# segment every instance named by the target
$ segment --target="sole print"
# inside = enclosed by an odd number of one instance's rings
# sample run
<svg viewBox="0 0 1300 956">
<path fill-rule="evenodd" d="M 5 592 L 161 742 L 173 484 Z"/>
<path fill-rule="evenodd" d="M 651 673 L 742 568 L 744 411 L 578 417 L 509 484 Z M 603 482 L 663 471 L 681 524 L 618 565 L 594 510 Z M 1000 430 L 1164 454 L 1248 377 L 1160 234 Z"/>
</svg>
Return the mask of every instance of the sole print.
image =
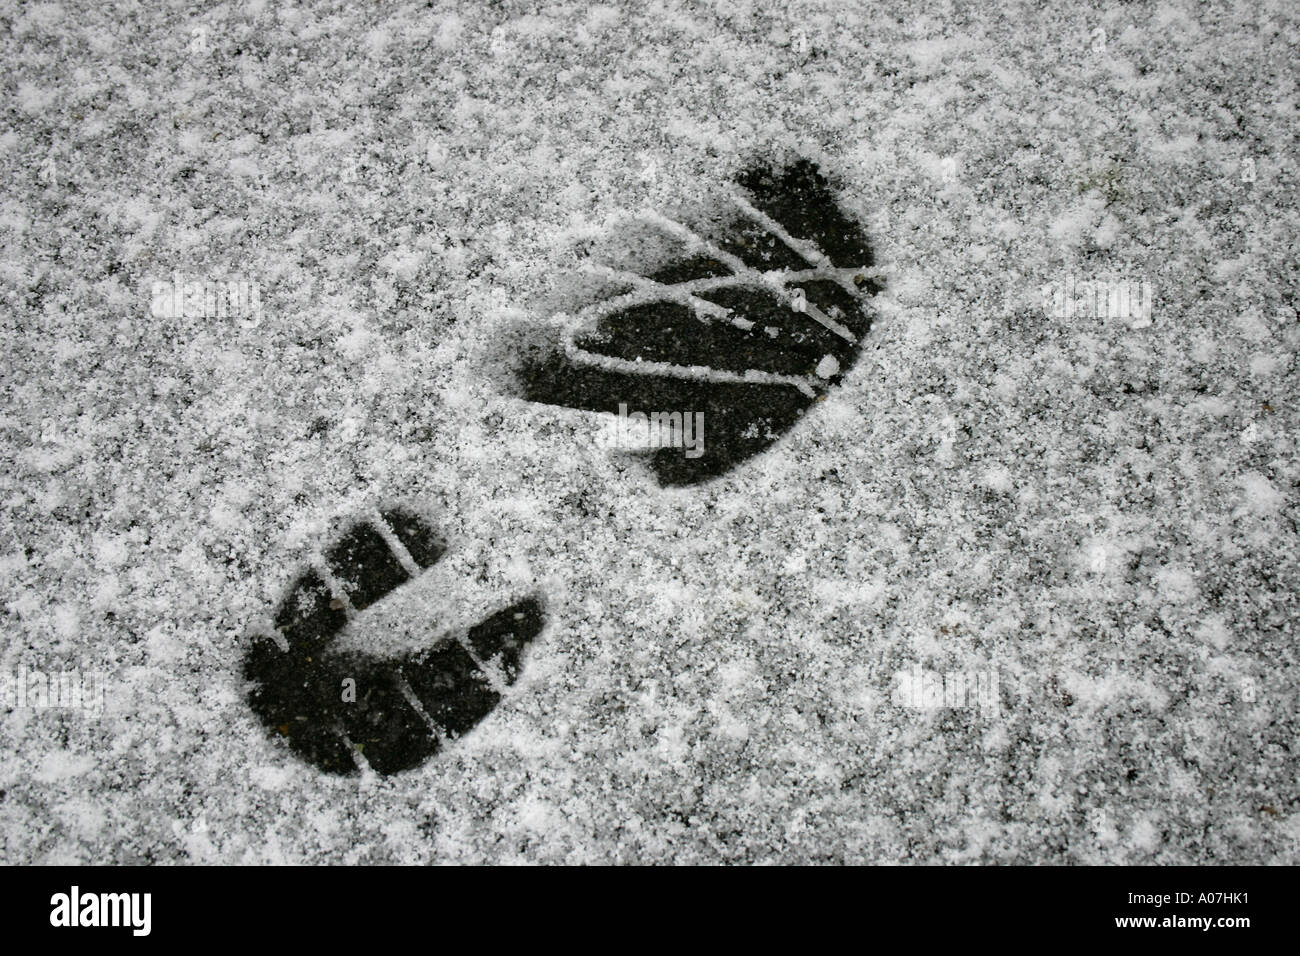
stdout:
<svg viewBox="0 0 1300 956">
<path fill-rule="evenodd" d="M 274 618 L 275 633 L 257 638 L 245 658 L 243 672 L 250 684 L 249 705 L 269 731 L 302 758 L 328 773 L 351 774 L 366 766 L 383 775 L 417 767 L 438 752 L 445 743 L 468 732 L 497 706 L 507 688 L 516 681 L 525 647 L 540 633 L 544 624 L 543 606 L 536 597 L 518 601 L 429 649 L 388 660 L 339 649 L 339 638 L 348 628 L 365 627 L 365 611 L 440 561 L 447 547 L 431 526 L 413 511 L 396 506 L 354 523 L 321 555 L 320 567 L 306 570 L 295 580 Z"/>
<path fill-rule="evenodd" d="M 691 458 L 672 446 L 650 452 L 650 466 L 662 485 L 691 485 L 720 476 L 773 444 L 839 381 L 856 360 L 872 321 L 866 300 L 881 290 L 871 247 L 861 228 L 840 209 L 829 181 L 812 162 L 802 159 L 785 164 L 758 164 L 742 172 L 721 198 L 720 214 L 699 230 L 653 212 L 636 216 L 628 229 L 650 230 L 673 251 L 655 268 L 594 266 L 587 271 L 604 283 L 603 296 L 580 312 L 560 342 L 546 344 L 515 368 L 515 391 L 529 401 L 618 415 L 621 409 L 704 413 L 705 453 Z"/>
</svg>

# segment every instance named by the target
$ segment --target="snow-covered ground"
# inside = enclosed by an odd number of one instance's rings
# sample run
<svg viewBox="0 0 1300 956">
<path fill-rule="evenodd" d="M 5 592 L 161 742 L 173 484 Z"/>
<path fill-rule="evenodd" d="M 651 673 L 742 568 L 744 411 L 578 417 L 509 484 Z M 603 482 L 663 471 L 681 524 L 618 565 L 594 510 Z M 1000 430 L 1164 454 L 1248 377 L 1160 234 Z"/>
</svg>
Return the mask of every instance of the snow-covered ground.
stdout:
<svg viewBox="0 0 1300 956">
<path fill-rule="evenodd" d="M 253 3 L 32 3 L 0 9 L 4 88 L 0 212 L 3 671 L 102 673 L 103 707 L 0 706 L 0 857 L 5 862 L 747 861 L 1300 863 L 1297 462 L 1297 8 L 1291 3 L 972 4 L 752 3 L 490 4 Z M 577 259 L 625 210 L 678 205 L 773 148 L 809 156 L 844 183 L 843 204 L 867 225 L 889 283 L 861 360 L 813 413 L 770 450 L 711 484 L 669 491 L 597 441 L 591 416 L 510 398 L 491 373 L 507 328 L 550 321 Z M 418 769 L 391 776 L 325 776 L 266 734 L 247 706 L 240 661 L 305 559 L 357 511 L 393 499 L 425 507 L 458 552 L 451 567 L 489 596 L 544 592 L 550 618 L 509 698 L 470 734 Z M 1043 287 L 1071 281 L 1148 285 L 1151 316 L 1058 315 Z M 232 316 L 173 306 L 165 283 L 245 282 Z M 403 600 L 413 616 L 448 603 L 417 582 Z"/>
</svg>

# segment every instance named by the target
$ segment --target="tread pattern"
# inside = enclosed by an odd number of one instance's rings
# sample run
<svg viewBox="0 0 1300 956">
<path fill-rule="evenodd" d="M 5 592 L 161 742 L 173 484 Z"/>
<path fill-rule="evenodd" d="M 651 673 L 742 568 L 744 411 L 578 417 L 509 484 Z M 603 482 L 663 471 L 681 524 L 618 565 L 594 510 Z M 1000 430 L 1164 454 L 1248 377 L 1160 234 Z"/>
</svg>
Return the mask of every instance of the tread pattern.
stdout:
<svg viewBox="0 0 1300 956">
<path fill-rule="evenodd" d="M 638 410 L 678 410 L 705 413 L 706 452 L 698 458 L 686 458 L 679 449 L 663 448 L 650 452 L 650 465 L 662 485 L 689 485 L 718 477 L 770 446 L 791 428 L 816 400 L 837 384 L 856 359 L 872 322 L 866 299 L 880 291 L 871 246 L 860 227 L 840 210 L 828 180 L 813 163 L 802 159 L 784 166 L 756 165 L 738 175 L 731 198 L 737 210 L 718 236 L 709 238 L 659 216 L 650 223 L 682 242 L 677 259 L 647 274 L 609 271 L 614 293 L 585 311 L 585 325 L 559 346 L 526 361 L 515 371 L 520 395 L 530 401 L 614 414 L 621 403 Z"/>
</svg>

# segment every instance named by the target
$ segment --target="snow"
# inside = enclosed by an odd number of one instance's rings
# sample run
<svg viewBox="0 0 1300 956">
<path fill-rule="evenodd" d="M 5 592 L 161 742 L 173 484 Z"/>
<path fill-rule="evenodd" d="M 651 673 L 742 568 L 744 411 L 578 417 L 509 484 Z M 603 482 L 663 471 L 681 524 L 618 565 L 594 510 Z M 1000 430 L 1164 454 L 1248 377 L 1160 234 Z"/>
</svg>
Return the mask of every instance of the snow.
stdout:
<svg viewBox="0 0 1300 956">
<path fill-rule="evenodd" d="M 440 0 L 430 5 L 244 3 L 197 13 L 179 4 L 29 4 L 0 41 L 11 103 L 0 145 L 4 361 L 1 367 L 0 668 L 107 670 L 104 713 L 0 705 L 0 838 L 5 862 L 673 862 L 1298 863 L 1297 417 L 1295 5 L 1277 1 L 1206 10 L 1192 3 L 933 11 L 908 3 L 800 2 L 781 12 L 747 1 L 474 6 Z M 858 365 L 770 451 L 707 486 L 667 492 L 624 456 L 593 448 L 594 418 L 512 399 L 489 373 L 507 327 L 575 311 L 576 246 L 608 244 L 621 214 L 691 205 L 753 154 L 791 148 L 841 178 L 845 207 L 866 222 L 889 286 Z M 351 515 L 393 499 L 425 506 L 484 601 L 541 588 L 550 619 L 512 693 L 475 731 L 420 768 L 394 777 L 327 778 L 268 737 L 246 706 L 239 673 L 248 634 L 264 628 L 296 571 Z M 1067 276 L 1151 282 L 1157 300 L 1150 324 L 1049 314 L 1039 290 Z M 196 281 L 258 283 L 261 321 L 150 314 L 150 288 L 179 272 Z M 999 706 L 916 708 L 895 702 L 896 674 L 998 675 Z M 431 584 L 391 610 L 454 616 Z"/>
</svg>

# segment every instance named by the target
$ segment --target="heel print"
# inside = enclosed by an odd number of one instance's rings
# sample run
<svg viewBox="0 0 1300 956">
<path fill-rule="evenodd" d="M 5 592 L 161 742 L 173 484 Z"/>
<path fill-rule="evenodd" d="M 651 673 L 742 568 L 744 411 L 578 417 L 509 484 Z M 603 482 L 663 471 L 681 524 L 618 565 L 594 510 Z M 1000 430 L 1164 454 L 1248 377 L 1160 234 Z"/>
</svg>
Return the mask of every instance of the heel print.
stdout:
<svg viewBox="0 0 1300 956">
<path fill-rule="evenodd" d="M 298 755 L 327 773 L 349 774 L 366 765 L 382 775 L 417 767 L 487 717 L 519 675 L 524 648 L 541 632 L 545 622 L 542 603 L 534 597 L 521 600 L 428 650 L 389 660 L 331 651 L 344 628 L 365 626 L 365 611 L 439 561 L 447 547 L 430 526 L 411 510 L 398 507 L 381 512 L 378 524 L 372 520 L 354 523 L 325 551 L 321 569 L 308 569 L 297 578 L 275 616 L 275 633 L 258 639 L 245 657 L 243 674 L 250 683 L 249 704 L 264 724 Z"/>
</svg>

